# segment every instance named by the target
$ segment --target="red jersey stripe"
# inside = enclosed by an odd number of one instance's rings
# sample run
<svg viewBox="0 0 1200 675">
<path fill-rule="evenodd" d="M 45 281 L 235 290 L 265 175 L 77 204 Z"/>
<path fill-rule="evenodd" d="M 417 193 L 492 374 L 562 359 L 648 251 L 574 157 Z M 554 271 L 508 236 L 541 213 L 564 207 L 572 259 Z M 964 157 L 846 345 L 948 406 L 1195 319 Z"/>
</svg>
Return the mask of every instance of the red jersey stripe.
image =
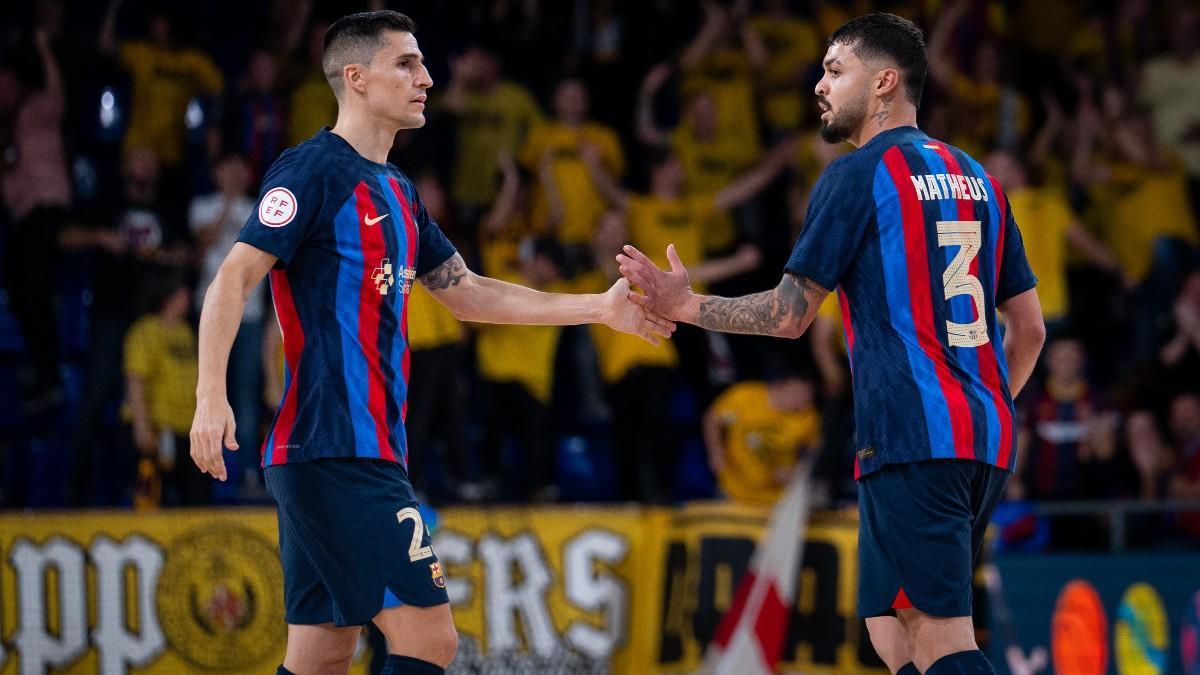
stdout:
<svg viewBox="0 0 1200 675">
<path fill-rule="evenodd" d="M 286 463 L 289 444 L 297 413 L 298 401 L 298 379 L 299 361 L 305 345 L 305 333 L 299 318 L 288 278 L 288 271 L 274 268 L 270 273 L 276 309 L 283 337 L 285 364 L 289 374 L 289 381 L 272 435 L 274 447 L 266 450 L 271 454 L 271 464 L 279 464 Z"/>
<path fill-rule="evenodd" d="M 380 306 L 384 300 L 375 277 L 375 270 L 382 265 L 386 255 L 386 242 L 380 224 L 368 225 L 366 218 L 376 221 L 378 211 L 371 198 L 367 182 L 360 182 L 354 189 L 358 214 L 360 245 L 364 261 L 358 318 L 358 336 L 366 361 L 368 384 L 368 409 L 373 425 L 381 459 L 396 461 L 395 453 L 390 443 L 386 411 L 386 395 L 384 375 L 380 364 L 379 341 Z M 398 291 L 393 287 L 384 289 L 389 293 Z"/>
</svg>

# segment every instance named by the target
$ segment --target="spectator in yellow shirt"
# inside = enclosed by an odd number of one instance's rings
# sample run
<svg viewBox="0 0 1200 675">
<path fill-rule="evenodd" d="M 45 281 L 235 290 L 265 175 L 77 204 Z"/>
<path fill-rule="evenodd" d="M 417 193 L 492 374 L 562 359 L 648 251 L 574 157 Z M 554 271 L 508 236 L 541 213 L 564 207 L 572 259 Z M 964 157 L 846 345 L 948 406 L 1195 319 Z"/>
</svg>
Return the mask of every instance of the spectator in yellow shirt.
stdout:
<svg viewBox="0 0 1200 675">
<path fill-rule="evenodd" d="M 187 320 L 191 297 L 191 290 L 179 278 L 169 278 L 147 287 L 152 311 L 137 320 L 125 336 L 124 365 L 126 388 L 126 415 L 132 426 L 133 441 L 139 455 L 139 475 L 145 466 L 152 465 L 162 474 L 165 504 L 186 506 L 208 504 L 211 494 L 211 480 L 197 468 L 190 458 L 189 432 L 196 403 L 195 394 L 198 377 L 196 334 Z M 153 488 L 135 495 L 135 504 L 140 507 L 157 506 Z M 139 486 L 150 487 L 140 479 Z"/>
<path fill-rule="evenodd" d="M 552 453 L 553 431 L 550 412 L 555 356 L 561 331 L 559 326 L 476 324 L 476 359 L 486 398 L 483 468 L 489 481 L 502 478 L 502 499 L 553 501 L 553 457 Z M 553 238 L 536 236 L 527 219 L 531 181 L 522 179 L 511 157 L 500 159 L 505 178 L 495 205 L 483 220 L 479 246 L 481 270 L 490 277 L 543 290 L 560 290 L 564 263 L 563 249 Z M 505 450 L 515 445 L 517 458 Z"/>
<path fill-rule="evenodd" d="M 542 114 L 533 96 L 521 85 L 501 78 L 500 64 L 495 54 L 480 46 L 472 46 L 451 62 L 451 82 L 440 101 L 457 120 L 457 153 L 454 161 L 451 194 L 460 211 L 460 222 L 471 229 L 497 196 L 501 174 L 496 158 L 503 152 L 515 154 L 524 142 L 528 134 L 542 119 Z"/>
<path fill-rule="evenodd" d="M 1086 230 L 1072 209 L 1062 188 L 1055 185 L 1031 185 L 1026 165 L 1017 155 L 1009 151 L 999 150 L 984 157 L 984 168 L 1001 184 L 1016 222 L 1035 224 L 1022 233 L 1029 262 L 1038 278 L 1038 294 L 1048 332 L 1053 334 L 1061 331 L 1069 314 L 1067 281 L 1068 245 L 1078 251 L 1095 266 L 1112 273 L 1127 287 L 1130 283 L 1124 275 L 1112 250 Z"/>
<path fill-rule="evenodd" d="M 794 143 L 789 140 L 776 145 L 763 161 L 714 193 L 688 194 L 684 191 L 682 162 L 674 154 L 664 151 L 654 158 L 651 170 L 651 191 L 647 194 L 634 193 L 624 189 L 606 172 L 594 148 L 585 148 L 584 160 L 609 205 L 626 216 L 632 243 L 658 264 L 667 265 L 665 250 L 672 243 L 696 284 L 712 283 L 753 269 L 759 264 L 760 252 L 752 244 L 744 244 L 732 255 L 706 260 L 705 226 L 713 212 L 727 211 L 757 195 L 786 165 L 794 151 Z"/>
<path fill-rule="evenodd" d="M 757 33 L 750 29 L 747 21 L 750 2 L 746 0 L 736 0 L 731 7 L 723 8 L 714 2 L 704 3 L 705 19 L 700 29 L 680 57 L 679 64 L 684 76 L 683 90 L 686 97 L 703 91 L 711 95 L 716 105 L 718 126 L 722 135 L 727 135 L 757 153 L 761 147 L 761 133 L 755 109 L 754 79 L 768 64 L 768 51 Z"/>
<path fill-rule="evenodd" d="M 817 28 L 811 21 L 801 18 L 791 11 L 787 0 L 767 0 L 763 5 L 762 11 L 751 16 L 748 27 L 758 34 L 767 54 L 767 60 L 762 74 L 761 93 L 765 121 L 771 134 L 791 133 L 797 131 L 805 118 L 804 111 L 811 105 L 803 86 L 821 54 L 822 44 L 818 37 Z"/>
<path fill-rule="evenodd" d="M 566 78 L 557 85 L 553 97 L 554 119 L 534 127 L 518 156 L 521 165 L 531 171 L 541 171 L 543 161 L 547 161 L 564 209 L 553 233 L 563 244 L 589 246 L 594 235 L 595 223 L 604 210 L 605 204 L 580 156 L 579 148 L 585 144 L 596 148 L 607 171 L 618 179 L 624 174 L 625 158 L 617 134 L 610 128 L 589 119 L 589 96 L 585 83 L 578 78 Z M 543 227 L 550 218 L 550 207 L 545 186 L 539 183 L 533 202 L 532 222 Z"/>
<path fill-rule="evenodd" d="M 639 141 L 653 148 L 670 149 L 680 160 L 683 171 L 683 191 L 689 194 L 715 193 L 730 183 L 758 160 L 761 153 L 757 144 L 748 144 L 719 126 L 715 100 L 709 92 L 693 93 L 686 102 L 682 123 L 668 132 L 656 126 L 653 102 L 656 93 L 671 74 L 671 65 L 664 63 L 652 68 L 644 78 L 638 100 L 636 125 Z M 719 255 L 728 253 L 735 243 L 737 231 L 731 212 L 715 211 L 708 215 L 705 225 L 705 252 Z"/>
<path fill-rule="evenodd" d="M 1160 333 L 1171 304 L 1188 272 L 1200 265 L 1199 238 L 1187 192 L 1185 171 L 1179 161 L 1156 143 L 1147 114 L 1128 107 L 1122 91 L 1113 85 L 1104 91 L 1105 108 L 1102 113 L 1090 100 L 1081 101 L 1078 116 L 1076 142 L 1071 171 L 1077 183 L 1090 188 L 1093 210 L 1125 276 L 1135 284 L 1134 346 L 1137 357 L 1150 358 L 1164 337 Z M 1093 152 L 1101 142 L 1103 154 Z"/>
<path fill-rule="evenodd" d="M 1003 59 L 1005 54 L 996 41 L 987 38 L 972 45 L 970 71 L 965 73 L 956 66 L 959 60 L 952 47 L 952 37 L 971 7 L 971 0 L 953 0 L 941 13 L 931 33 L 928 48 L 930 77 L 940 90 L 947 93 L 953 110 L 951 142 L 976 157 L 995 147 L 1011 148 L 1019 145 L 1029 125 L 1029 104 L 1023 93 L 1006 80 Z"/>
<path fill-rule="evenodd" d="M 224 88 L 224 78 L 209 56 L 199 49 L 177 45 L 171 18 L 165 10 L 157 10 L 149 16 L 149 40 L 118 41 L 116 35 L 116 19 L 122 0 L 112 0 L 105 16 L 100 37 L 100 50 L 118 57 L 121 64 L 130 73 L 132 80 L 132 96 L 128 127 L 124 139 L 125 150 L 147 147 L 154 149 L 168 174 L 183 163 L 186 134 L 185 118 L 189 103 L 195 96 L 217 96 Z"/>
<path fill-rule="evenodd" d="M 721 492 L 730 499 L 751 504 L 772 505 L 777 501 L 792 475 L 801 456 L 817 448 L 820 441 L 820 416 L 814 406 L 814 387 L 810 381 L 791 375 L 768 381 L 747 381 L 733 385 L 718 397 L 704 417 L 703 431 L 710 467 L 716 475 Z"/>
</svg>

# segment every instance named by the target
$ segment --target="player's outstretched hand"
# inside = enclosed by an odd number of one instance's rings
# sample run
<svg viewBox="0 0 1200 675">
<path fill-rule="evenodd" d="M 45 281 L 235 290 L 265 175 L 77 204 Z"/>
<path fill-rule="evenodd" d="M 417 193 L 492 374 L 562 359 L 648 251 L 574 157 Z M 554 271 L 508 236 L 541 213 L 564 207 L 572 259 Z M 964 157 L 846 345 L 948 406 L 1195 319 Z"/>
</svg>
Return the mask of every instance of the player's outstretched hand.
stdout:
<svg viewBox="0 0 1200 675">
<path fill-rule="evenodd" d="M 636 302 L 634 298 L 643 297 L 631 292 L 629 279 L 622 278 L 617 280 L 605 294 L 603 302 L 604 306 L 602 322 L 614 330 L 635 335 L 655 345 L 661 344 L 659 338 L 670 338 L 676 327 L 674 323 L 647 309 L 642 303 Z"/>
<path fill-rule="evenodd" d="M 679 259 L 673 244 L 667 247 L 666 255 L 671 266 L 669 271 L 662 270 L 643 253 L 631 245 L 623 246 L 624 253 L 615 256 L 622 275 L 645 292 L 645 296 L 633 295 L 632 299 L 642 305 L 651 312 L 673 321 L 682 321 L 680 313 L 684 308 L 689 297 L 692 293 L 687 270 Z"/>
<path fill-rule="evenodd" d="M 239 450 L 235 435 L 236 427 L 233 412 L 226 398 L 221 396 L 219 399 L 199 399 L 190 433 L 190 454 L 197 467 L 202 471 L 222 481 L 228 479 L 223 456 L 223 448 L 227 447 L 231 450 Z"/>
</svg>

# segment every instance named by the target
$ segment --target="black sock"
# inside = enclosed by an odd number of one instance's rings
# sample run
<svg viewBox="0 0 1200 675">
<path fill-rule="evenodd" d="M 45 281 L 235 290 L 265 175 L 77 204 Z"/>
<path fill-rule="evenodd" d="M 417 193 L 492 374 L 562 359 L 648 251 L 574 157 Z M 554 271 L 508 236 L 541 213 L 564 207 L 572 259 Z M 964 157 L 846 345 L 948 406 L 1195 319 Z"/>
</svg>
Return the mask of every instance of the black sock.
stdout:
<svg viewBox="0 0 1200 675">
<path fill-rule="evenodd" d="M 280 665 L 277 670 L 276 675 L 295 675 L 291 671 L 287 670 L 283 665 Z"/>
<path fill-rule="evenodd" d="M 412 657 L 393 654 L 389 654 L 380 675 L 444 675 L 444 669 L 432 663 Z"/>
<path fill-rule="evenodd" d="M 910 662 L 901 667 L 897 672 L 896 675 L 922 675 L 916 668 L 914 664 Z"/>
<path fill-rule="evenodd" d="M 943 657 L 930 666 L 924 675 L 996 675 L 994 670 L 982 651 L 976 650 L 970 650 L 947 655 Z"/>
</svg>

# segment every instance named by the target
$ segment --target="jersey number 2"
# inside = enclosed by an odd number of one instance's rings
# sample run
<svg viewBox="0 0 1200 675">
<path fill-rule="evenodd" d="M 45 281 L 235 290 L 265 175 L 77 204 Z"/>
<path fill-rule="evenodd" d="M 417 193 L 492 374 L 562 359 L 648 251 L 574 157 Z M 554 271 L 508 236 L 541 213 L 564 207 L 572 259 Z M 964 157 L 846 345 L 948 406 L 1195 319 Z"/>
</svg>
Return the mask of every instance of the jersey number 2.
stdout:
<svg viewBox="0 0 1200 675">
<path fill-rule="evenodd" d="M 414 521 L 412 539 L 408 550 L 410 561 L 414 562 L 433 556 L 432 546 L 420 546 L 426 529 L 419 511 L 415 508 L 408 507 L 396 512 L 397 519 L 402 525 L 405 520 L 410 519 Z"/>
<path fill-rule="evenodd" d="M 965 347 L 977 347 L 988 343 L 990 339 L 987 332 L 984 291 L 980 280 L 970 272 L 971 266 L 981 247 L 981 221 L 937 221 L 938 247 L 958 246 L 959 250 L 943 272 L 943 281 L 946 302 L 959 295 L 969 295 L 974 301 L 976 320 L 967 324 L 946 320 L 948 342 L 950 346 Z"/>
</svg>

